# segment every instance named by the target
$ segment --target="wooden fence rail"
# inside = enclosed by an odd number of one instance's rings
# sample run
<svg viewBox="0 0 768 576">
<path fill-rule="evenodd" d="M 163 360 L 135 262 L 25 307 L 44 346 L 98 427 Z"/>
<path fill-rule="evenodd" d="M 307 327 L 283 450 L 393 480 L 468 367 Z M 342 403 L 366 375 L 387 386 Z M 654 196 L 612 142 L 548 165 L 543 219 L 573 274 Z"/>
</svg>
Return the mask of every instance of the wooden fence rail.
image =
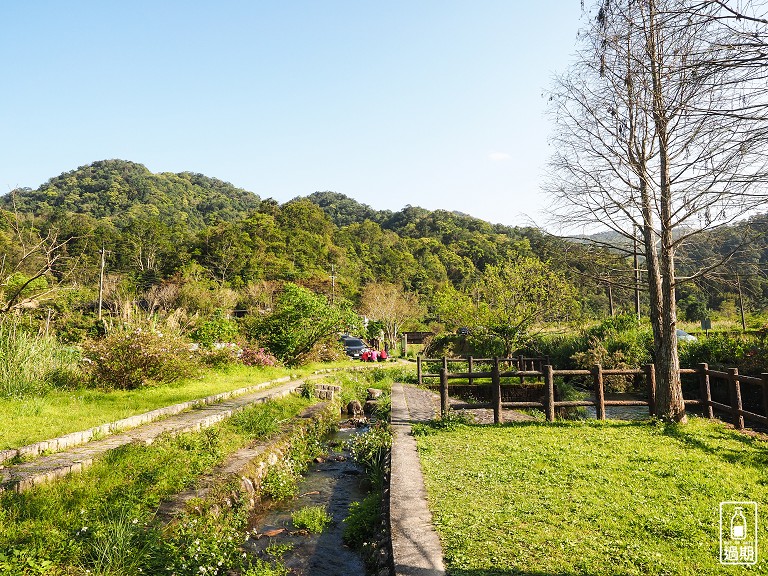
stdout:
<svg viewBox="0 0 768 576">
<path fill-rule="evenodd" d="M 590 370 L 556 370 L 548 363 L 544 364 L 545 358 L 527 358 L 483 359 L 463 358 L 424 359 L 417 357 L 418 382 L 423 385 L 423 378 L 438 377 L 439 383 L 442 416 L 448 412 L 448 383 L 450 379 L 486 380 L 491 379 L 492 399 L 490 403 L 454 404 L 454 409 L 471 408 L 493 408 L 494 423 L 502 423 L 502 408 L 534 408 L 543 410 L 548 421 L 554 421 L 557 407 L 595 406 L 597 419 L 606 420 L 606 406 L 648 406 L 650 415 L 655 414 L 655 366 L 649 363 L 640 369 L 628 370 L 603 369 L 599 364 Z M 696 375 L 699 383 L 699 399 L 684 399 L 685 406 L 702 406 L 707 418 L 713 418 L 715 409 L 731 415 L 734 426 L 740 430 L 745 428 L 745 419 L 768 425 L 768 373 L 764 373 L 759 377 L 740 375 L 737 368 L 729 368 L 726 372 L 711 370 L 705 362 L 692 369 L 680 369 L 682 375 Z M 501 379 L 510 377 L 531 378 L 544 379 L 544 400 L 540 402 L 502 402 Z M 604 376 L 643 376 L 648 388 L 648 400 L 605 400 Z M 560 401 L 555 399 L 554 379 L 558 376 L 583 376 L 592 377 L 594 400 Z M 742 383 L 761 386 L 763 415 L 743 409 L 741 387 Z M 729 404 L 713 401 L 711 392 L 712 380 L 723 380 L 728 384 Z M 440 373 L 428 373 L 423 371 L 423 362 L 442 362 Z M 467 363 L 468 372 L 449 372 L 448 366 L 456 363 Z M 491 364 L 491 371 L 473 371 L 474 363 Z M 502 370 L 502 365 L 527 368 L 535 365 L 541 361 L 539 370 L 530 369 Z"/>
<path fill-rule="evenodd" d="M 424 363 L 442 363 L 442 368 L 447 371 L 450 364 L 457 363 L 467 363 L 467 371 L 460 377 L 468 379 L 469 385 L 473 384 L 475 378 L 490 378 L 490 372 L 475 371 L 475 364 L 493 364 L 497 359 L 500 365 L 507 365 L 510 369 L 514 368 L 515 372 L 514 376 L 520 378 L 520 383 L 525 383 L 525 378 L 531 376 L 539 378 L 543 372 L 544 366 L 550 364 L 549 357 L 526 357 L 522 355 L 516 357 L 504 358 L 475 358 L 471 356 L 464 358 L 423 358 L 417 355 L 417 371 L 418 383 L 422 386 L 424 378 L 439 378 L 440 374 L 424 372 Z"/>
</svg>

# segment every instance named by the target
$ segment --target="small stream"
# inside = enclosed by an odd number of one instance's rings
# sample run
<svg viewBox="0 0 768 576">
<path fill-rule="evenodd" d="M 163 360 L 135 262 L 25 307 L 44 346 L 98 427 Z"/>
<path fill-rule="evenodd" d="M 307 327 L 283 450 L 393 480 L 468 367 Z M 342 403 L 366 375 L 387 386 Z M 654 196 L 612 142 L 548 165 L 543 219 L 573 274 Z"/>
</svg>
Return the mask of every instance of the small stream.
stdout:
<svg viewBox="0 0 768 576">
<path fill-rule="evenodd" d="M 298 486 L 300 496 L 290 501 L 282 502 L 266 510 L 258 510 L 250 517 L 249 526 L 252 535 L 245 544 L 245 551 L 267 559 L 266 549 L 273 545 L 283 546 L 288 545 L 293 547 L 283 554 L 282 561 L 293 576 L 337 576 L 341 574 L 352 576 L 364 576 L 366 572 L 364 563 L 359 554 L 342 542 L 343 524 L 352 502 L 361 501 L 366 495 L 363 470 L 351 457 L 344 445 L 354 435 L 364 432 L 368 428 L 356 428 L 342 424 L 340 430 L 332 435 L 328 442 L 328 454 L 318 462 L 312 463 Z M 291 513 L 307 506 L 324 506 L 333 521 L 319 534 L 310 534 L 294 529 L 291 520 Z"/>
</svg>

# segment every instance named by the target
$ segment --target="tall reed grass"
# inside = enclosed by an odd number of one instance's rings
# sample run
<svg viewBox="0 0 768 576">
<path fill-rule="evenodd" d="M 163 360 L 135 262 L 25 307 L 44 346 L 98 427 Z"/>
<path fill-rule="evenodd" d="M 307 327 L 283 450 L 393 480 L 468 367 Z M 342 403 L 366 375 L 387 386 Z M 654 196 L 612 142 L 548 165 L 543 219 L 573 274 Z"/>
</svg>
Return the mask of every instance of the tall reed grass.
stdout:
<svg viewBox="0 0 768 576">
<path fill-rule="evenodd" d="M 70 385 L 77 381 L 79 352 L 75 349 L 65 347 L 54 337 L 35 333 L 15 318 L 0 319 L 0 397 L 23 397 L 43 394 L 52 388 Z"/>
</svg>

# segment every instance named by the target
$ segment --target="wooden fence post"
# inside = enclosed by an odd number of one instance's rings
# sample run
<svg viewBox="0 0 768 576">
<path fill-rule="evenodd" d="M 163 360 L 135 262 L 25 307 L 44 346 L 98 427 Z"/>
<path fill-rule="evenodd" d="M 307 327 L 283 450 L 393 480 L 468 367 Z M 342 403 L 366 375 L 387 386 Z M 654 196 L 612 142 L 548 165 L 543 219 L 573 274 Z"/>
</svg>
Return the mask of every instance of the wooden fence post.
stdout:
<svg viewBox="0 0 768 576">
<path fill-rule="evenodd" d="M 498 357 L 494 357 L 492 372 L 492 391 L 494 424 L 498 424 L 502 422 L 502 402 L 501 389 L 500 376 L 499 361 Z"/>
<path fill-rule="evenodd" d="M 518 370 L 520 371 L 524 371 L 525 369 L 525 360 L 523 355 L 519 355 L 518 366 Z M 520 375 L 520 384 L 524 384 L 525 380 L 524 376 Z"/>
<path fill-rule="evenodd" d="M 468 382 L 469 386 L 474 384 L 474 379 L 472 375 L 474 365 L 472 356 L 469 356 L 468 361 L 468 374 L 469 372 Z"/>
<path fill-rule="evenodd" d="M 761 373 L 762 383 L 762 391 L 763 405 L 764 411 L 766 416 L 768 416 L 768 373 Z"/>
<path fill-rule="evenodd" d="M 554 385 L 553 367 L 550 365 L 545 365 L 543 368 L 544 377 L 546 385 L 547 402 L 546 415 L 547 421 L 552 422 L 555 420 L 555 408 Z"/>
<path fill-rule="evenodd" d="M 420 353 L 418 356 L 417 354 L 417 381 L 419 386 L 423 386 L 422 365 L 422 357 Z"/>
<path fill-rule="evenodd" d="M 446 417 L 448 410 L 448 383 L 447 370 L 444 366 L 440 371 L 440 388 L 441 410 L 441 418 Z"/>
<path fill-rule="evenodd" d="M 444 356 L 443 359 L 443 368 L 446 372 L 447 374 L 448 370 L 448 361 L 447 357 Z"/>
<path fill-rule="evenodd" d="M 728 368 L 728 375 L 729 385 L 731 400 L 731 406 L 733 409 L 734 418 L 733 419 L 734 426 L 739 430 L 744 430 L 744 419 L 740 412 L 742 409 L 742 403 L 739 378 L 738 377 L 738 368 Z"/>
<path fill-rule="evenodd" d="M 649 415 L 653 417 L 656 413 L 656 389 L 655 368 L 654 364 L 647 364 L 645 367 L 646 382 L 648 387 L 648 395 Z"/>
<path fill-rule="evenodd" d="M 606 420 L 605 408 L 604 387 L 602 368 L 601 364 L 597 364 L 594 369 L 595 392 L 596 396 L 596 415 L 599 420 Z"/>
<path fill-rule="evenodd" d="M 700 388 L 700 399 L 705 410 L 704 413 L 710 419 L 714 418 L 712 403 L 710 381 L 708 367 L 708 363 L 699 363 L 698 365 Z"/>
</svg>

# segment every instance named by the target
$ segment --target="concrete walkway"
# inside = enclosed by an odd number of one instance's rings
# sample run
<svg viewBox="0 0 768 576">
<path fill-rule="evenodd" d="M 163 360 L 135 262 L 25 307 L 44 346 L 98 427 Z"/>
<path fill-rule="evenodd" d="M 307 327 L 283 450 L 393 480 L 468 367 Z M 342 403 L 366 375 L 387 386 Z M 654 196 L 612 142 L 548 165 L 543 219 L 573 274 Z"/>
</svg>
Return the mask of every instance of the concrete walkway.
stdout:
<svg viewBox="0 0 768 576">
<path fill-rule="evenodd" d="M 394 384 L 392 388 L 391 405 L 391 422 L 394 434 L 392 452 L 390 492 L 390 522 L 394 569 L 395 576 L 445 576 L 442 547 L 432 523 L 432 517 L 427 504 L 427 496 L 415 439 L 411 434 L 411 423 L 432 419 L 435 412 L 434 395 L 428 391 L 408 385 Z"/>
<path fill-rule="evenodd" d="M 0 465 L 0 492 L 11 490 L 21 492 L 33 486 L 59 478 L 82 470 L 111 450 L 135 442 L 150 444 L 163 434 L 175 436 L 187 432 L 199 431 L 225 419 L 250 405 L 285 396 L 303 386 L 304 380 L 292 380 L 275 387 L 235 397 L 216 404 L 208 405 L 159 420 L 144 425 L 47 456 L 40 457 L 32 461 L 3 467 Z"/>
</svg>

